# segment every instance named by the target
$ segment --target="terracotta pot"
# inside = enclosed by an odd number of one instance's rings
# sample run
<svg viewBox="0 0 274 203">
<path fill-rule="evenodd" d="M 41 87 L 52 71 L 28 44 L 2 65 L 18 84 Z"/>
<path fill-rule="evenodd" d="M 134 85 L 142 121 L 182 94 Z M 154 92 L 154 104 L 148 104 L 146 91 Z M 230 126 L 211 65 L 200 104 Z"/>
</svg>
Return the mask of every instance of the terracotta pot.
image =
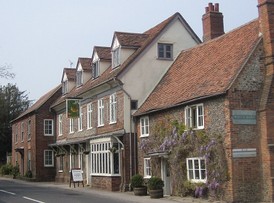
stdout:
<svg viewBox="0 0 274 203">
<path fill-rule="evenodd" d="M 155 190 L 149 190 L 150 198 L 163 198 L 163 189 L 157 189 Z"/>
<path fill-rule="evenodd" d="M 147 195 L 147 187 L 145 186 L 141 187 L 137 187 L 133 188 L 134 194 L 137 196 L 143 196 Z"/>
</svg>

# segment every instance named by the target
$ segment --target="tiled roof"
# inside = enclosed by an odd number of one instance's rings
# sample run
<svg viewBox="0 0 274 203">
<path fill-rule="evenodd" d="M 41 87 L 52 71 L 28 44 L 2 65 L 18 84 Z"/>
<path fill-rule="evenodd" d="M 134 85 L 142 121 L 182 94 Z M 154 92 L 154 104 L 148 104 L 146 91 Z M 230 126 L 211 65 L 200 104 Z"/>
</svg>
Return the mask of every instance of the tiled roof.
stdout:
<svg viewBox="0 0 274 203">
<path fill-rule="evenodd" d="M 111 48 L 109 47 L 95 46 L 94 49 L 94 51 L 96 51 L 98 55 L 98 57 L 102 60 L 111 60 Z"/>
<path fill-rule="evenodd" d="M 164 76 L 154 90 L 135 114 L 138 115 L 167 108 L 198 99 L 225 93 L 228 89 L 241 70 L 246 61 L 261 38 L 259 36 L 259 24 L 257 19 L 253 21 L 219 37 L 190 49 L 181 52 L 180 54 Z"/>
<path fill-rule="evenodd" d="M 75 80 L 76 74 L 76 69 L 74 68 L 64 68 L 63 73 L 63 75 L 66 74 L 68 79 L 68 80 L 73 81 Z"/>
<path fill-rule="evenodd" d="M 148 35 L 147 34 L 133 33 L 119 32 L 115 32 L 115 36 L 116 36 L 121 46 L 128 47 L 139 47 L 143 45 L 145 41 L 148 37 Z"/>
<path fill-rule="evenodd" d="M 91 58 L 84 58 L 80 57 L 79 59 L 78 57 L 78 60 L 82 67 L 84 71 L 91 71 Z"/>
<path fill-rule="evenodd" d="M 14 122 L 19 119 L 37 110 L 50 99 L 53 95 L 54 94 L 59 90 L 61 90 L 61 84 L 59 85 L 38 99 L 35 103 L 19 116 L 11 122 Z M 61 96 L 61 91 L 60 94 Z"/>
<path fill-rule="evenodd" d="M 142 34 L 135 34 L 133 32 L 132 36 L 137 35 L 139 36 L 137 41 L 135 42 L 136 44 L 138 40 L 139 45 L 141 45 L 121 66 L 115 69 L 113 69 L 110 67 L 97 78 L 95 79 L 91 79 L 84 85 L 80 88 L 76 88 L 72 89 L 69 93 L 60 98 L 53 106 L 59 105 L 60 103 L 64 102 L 66 98 L 71 97 L 76 97 L 90 90 L 91 89 L 100 85 L 119 76 L 126 68 L 128 68 L 131 63 L 148 47 L 152 42 L 174 19 L 179 18 L 181 19 L 186 27 L 186 29 L 190 31 L 190 33 L 197 42 L 200 42 L 200 40 L 197 36 L 192 30 L 179 13 L 176 13 L 170 17 L 149 30 Z M 140 42 L 140 38 L 141 39 L 145 40 L 142 42 Z M 118 32 L 121 33 L 123 32 Z"/>
</svg>

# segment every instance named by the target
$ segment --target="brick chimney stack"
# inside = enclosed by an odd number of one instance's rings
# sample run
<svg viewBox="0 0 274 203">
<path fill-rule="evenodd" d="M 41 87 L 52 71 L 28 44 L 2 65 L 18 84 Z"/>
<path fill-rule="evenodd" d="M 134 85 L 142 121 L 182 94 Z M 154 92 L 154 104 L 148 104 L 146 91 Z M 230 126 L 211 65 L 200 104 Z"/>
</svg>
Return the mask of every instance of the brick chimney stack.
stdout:
<svg viewBox="0 0 274 203">
<path fill-rule="evenodd" d="M 260 26 L 260 30 L 262 34 L 265 54 L 265 65 L 270 64 L 272 63 L 274 67 L 274 64 L 274 16 L 274 0 L 258 0 L 259 18 Z"/>
<path fill-rule="evenodd" d="M 214 4 L 210 3 L 209 2 L 208 7 L 205 8 L 205 13 L 202 18 L 203 24 L 203 40 L 204 42 L 215 38 L 220 36 L 225 33 L 224 32 L 223 17 L 223 16 L 221 12 L 219 12 L 219 4 L 217 3 Z"/>
</svg>

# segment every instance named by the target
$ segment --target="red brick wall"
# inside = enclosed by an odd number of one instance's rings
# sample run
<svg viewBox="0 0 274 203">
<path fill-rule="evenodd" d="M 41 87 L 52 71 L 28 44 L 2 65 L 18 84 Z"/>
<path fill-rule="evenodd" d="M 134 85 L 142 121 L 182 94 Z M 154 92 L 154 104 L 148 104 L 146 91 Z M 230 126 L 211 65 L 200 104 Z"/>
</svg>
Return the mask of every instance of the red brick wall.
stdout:
<svg viewBox="0 0 274 203">
<path fill-rule="evenodd" d="M 63 113 L 63 136 L 57 136 L 57 140 L 78 138 L 81 137 L 88 137 L 100 135 L 105 133 L 109 133 L 124 129 L 124 95 L 123 91 L 116 91 L 117 99 L 117 122 L 113 124 L 109 123 L 110 112 L 109 111 L 109 103 L 110 105 L 109 95 L 104 96 L 93 100 L 87 100 L 82 104 L 83 120 L 83 130 L 78 132 L 78 121 L 76 118 L 74 121 L 74 133 L 69 133 L 69 120 L 66 116 L 64 111 Z M 125 190 L 129 183 L 130 179 L 130 175 L 134 173 L 134 158 L 131 159 L 133 165 L 130 165 L 130 137 L 131 135 L 132 148 L 134 143 L 134 135 L 129 133 L 124 135 L 121 139 L 125 147 L 122 153 L 122 163 L 121 170 L 123 178 L 124 186 Z M 97 188 L 111 190 L 119 190 L 121 182 L 121 177 L 116 177 L 92 176 L 91 181 L 92 181 L 91 186 Z M 56 180 L 61 181 L 69 181 L 69 156 L 64 162 L 64 170 L 61 174 L 56 168 Z M 104 107 L 104 126 L 98 127 L 98 99 L 103 99 Z M 92 104 L 92 129 L 87 129 L 87 105 L 91 102 Z M 56 116 L 56 130 L 58 133 L 58 117 L 59 111 Z M 83 168 L 84 174 L 86 173 L 86 168 Z M 134 154 L 132 149 L 132 154 Z"/>
<path fill-rule="evenodd" d="M 54 119 L 54 114 L 49 111 L 50 106 L 61 94 L 61 89 L 51 96 L 41 107 L 34 112 L 32 112 L 13 123 L 13 127 L 12 152 L 12 162 L 15 166 L 15 158 L 17 153 L 21 175 L 25 175 L 27 171 L 27 162 L 28 150 L 31 150 L 31 165 L 32 173 L 33 177 L 39 180 L 52 180 L 55 175 L 55 167 L 44 167 L 44 150 L 47 149 L 52 150 L 47 146 L 52 143 L 53 143 L 55 139 L 55 135 L 51 136 L 44 136 L 44 119 Z M 15 148 L 19 148 L 20 147 L 24 147 L 24 158 L 23 156 L 24 163 L 21 162 L 21 155 L 17 152 L 15 152 Z M 31 139 L 27 141 L 27 126 L 30 119 L 31 121 Z M 24 122 L 24 138 L 25 136 L 23 143 L 21 140 L 21 123 Z M 14 137 L 15 133 L 15 125 L 18 129 L 18 143 L 15 143 Z"/>
</svg>

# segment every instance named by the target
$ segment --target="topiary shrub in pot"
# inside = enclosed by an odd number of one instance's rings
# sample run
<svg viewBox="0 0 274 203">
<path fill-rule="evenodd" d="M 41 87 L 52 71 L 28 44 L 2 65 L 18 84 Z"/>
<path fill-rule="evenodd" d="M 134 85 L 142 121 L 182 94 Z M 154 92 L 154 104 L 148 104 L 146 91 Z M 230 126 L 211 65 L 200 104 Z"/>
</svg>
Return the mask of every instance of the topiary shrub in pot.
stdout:
<svg viewBox="0 0 274 203">
<path fill-rule="evenodd" d="M 151 177 L 148 181 L 147 185 L 149 190 L 150 197 L 153 198 L 162 198 L 163 196 L 163 189 L 164 183 L 162 179 L 158 177 L 152 176 L 154 177 Z"/>
<path fill-rule="evenodd" d="M 131 182 L 131 187 L 133 188 L 134 194 L 138 196 L 142 196 L 147 195 L 147 188 L 144 184 L 144 180 L 142 175 L 138 174 L 137 174 L 133 176 L 132 175 Z"/>
</svg>

